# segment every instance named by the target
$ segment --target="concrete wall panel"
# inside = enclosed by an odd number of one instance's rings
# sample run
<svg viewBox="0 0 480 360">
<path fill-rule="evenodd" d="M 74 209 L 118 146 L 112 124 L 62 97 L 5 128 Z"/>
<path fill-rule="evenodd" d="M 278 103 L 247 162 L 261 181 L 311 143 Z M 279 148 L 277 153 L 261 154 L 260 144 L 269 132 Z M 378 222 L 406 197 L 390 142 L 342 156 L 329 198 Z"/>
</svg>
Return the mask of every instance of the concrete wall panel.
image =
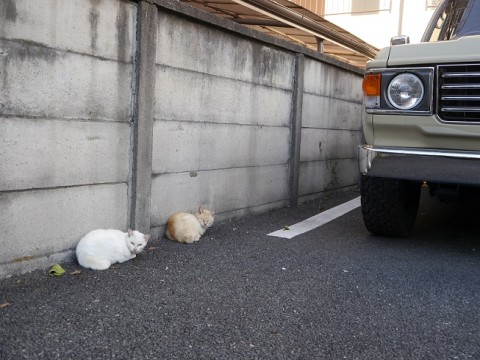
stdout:
<svg viewBox="0 0 480 360">
<path fill-rule="evenodd" d="M 130 135 L 129 125 L 124 123 L 104 123 L 69 121 L 58 121 L 37 119 L 5 118 L 0 118 L 0 187 L 3 191 L 100 183 L 115 182 L 127 182 L 129 174 L 129 157 Z"/>
<path fill-rule="evenodd" d="M 154 118 L 158 120 L 201 121 L 224 123 L 281 126 L 289 126 L 291 110 L 291 92 L 285 90 L 262 86 L 235 80 L 212 76 L 205 74 L 158 66 L 157 71 L 156 101 Z"/>
<path fill-rule="evenodd" d="M 354 102 L 317 95 L 315 94 L 305 93 L 303 97 L 302 114 L 302 124 L 304 127 L 328 129 L 334 129 L 355 130 L 360 131 L 361 127 L 361 119 L 363 115 L 362 104 Z"/>
<path fill-rule="evenodd" d="M 344 71 L 341 69 L 328 64 L 308 59 L 305 62 L 305 69 L 304 92 L 339 99 L 347 100 L 351 102 L 361 104 L 363 100 L 363 96 L 361 84 L 362 78 L 357 74 Z"/>
<path fill-rule="evenodd" d="M 288 165 L 290 158 L 292 102 L 295 62 L 295 54 L 213 27 L 192 22 L 187 19 L 160 12 L 157 40 L 157 58 L 156 95 L 152 169 L 155 175 L 152 181 L 152 227 L 162 227 L 168 216 L 175 211 L 194 211 L 201 205 L 213 208 L 218 214 L 236 213 L 241 209 L 268 208 L 267 204 L 278 204 L 288 199 L 289 183 Z"/>
<path fill-rule="evenodd" d="M 177 17 L 164 13 L 160 13 L 159 20 L 160 26 L 158 30 L 157 63 L 170 66 L 208 74 L 216 76 L 229 78 L 288 90 L 292 89 L 294 74 L 294 58 L 293 54 L 244 38 L 211 26 L 195 23 L 183 18 Z"/>
<path fill-rule="evenodd" d="M 52 0 L 4 0 L 5 5 L 10 5 L 0 13 L 0 38 L 26 41 L 52 48 L 81 53 L 122 61 L 131 62 L 135 51 L 136 3 L 127 1 L 107 0 L 98 1 Z"/>
<path fill-rule="evenodd" d="M 135 54 L 137 3 L 123 0 L 36 0 L 5 0 L 0 3 L 0 226 L 3 236 L 0 236 L 0 275 L 8 271 L 21 272 L 48 265 L 54 259 L 63 259 L 86 232 L 99 227 L 111 227 L 125 230 L 128 224 L 131 139 L 130 123 L 133 119 L 135 87 L 133 58 Z"/>
<path fill-rule="evenodd" d="M 0 68 L 4 69 L 1 74 L 2 78 L 0 82 L 0 114 L 6 115 L 54 118 L 87 119 L 95 119 L 121 121 L 130 121 L 132 114 L 133 103 L 132 86 L 133 82 L 132 65 L 130 64 L 106 61 L 91 57 L 58 51 L 35 46 L 0 40 L 0 48 L 3 54 L 0 58 Z"/>
<path fill-rule="evenodd" d="M 132 64 L 116 63 L 102 60 L 91 57 L 57 51 L 40 47 L 4 41 L 0 40 L 0 49 L 5 52 L 0 58 L 0 66 L 4 69 L 0 83 L 0 110 L 3 115 L 26 116 L 52 118 L 87 119 L 95 119 L 121 121 L 130 121 L 132 114 L 133 103 L 132 96 Z"/>
<path fill-rule="evenodd" d="M 153 173 L 157 174 L 162 173 L 193 171 L 212 169 L 279 164 L 288 163 L 289 153 L 290 129 L 283 127 L 250 126 L 223 124 L 176 122 L 167 121 L 157 121 L 154 126 Z"/>
<path fill-rule="evenodd" d="M 298 191 L 301 198 L 312 197 L 322 192 L 338 188 L 358 185 L 357 147 L 361 140 L 362 98 L 361 84 L 362 78 L 359 74 L 343 71 L 337 67 L 310 59 L 306 59 L 305 66 L 304 91 L 302 105 L 302 133 L 300 156 L 299 187 Z"/>
<path fill-rule="evenodd" d="M 114 184 L 112 185 L 98 185 L 35 191 L 4 193 L 0 193 L 0 207 L 2 211 L 0 218 L 0 229 L 2 229 L 0 259 L 0 264 L 20 260 L 25 257 L 35 257 L 62 251 L 75 247 L 77 243 L 84 234 L 96 228 L 106 228 L 127 229 L 127 184 Z"/>
<path fill-rule="evenodd" d="M 196 211 L 200 205 L 211 208 L 217 213 L 224 213 L 241 209 L 284 200 L 288 202 L 288 165 L 278 165 L 270 166 L 239 168 L 193 173 L 187 173 L 167 174 L 154 177 L 152 183 L 152 216 L 151 220 L 152 226 L 160 226 L 164 225 L 169 215 L 178 211 Z"/>
</svg>

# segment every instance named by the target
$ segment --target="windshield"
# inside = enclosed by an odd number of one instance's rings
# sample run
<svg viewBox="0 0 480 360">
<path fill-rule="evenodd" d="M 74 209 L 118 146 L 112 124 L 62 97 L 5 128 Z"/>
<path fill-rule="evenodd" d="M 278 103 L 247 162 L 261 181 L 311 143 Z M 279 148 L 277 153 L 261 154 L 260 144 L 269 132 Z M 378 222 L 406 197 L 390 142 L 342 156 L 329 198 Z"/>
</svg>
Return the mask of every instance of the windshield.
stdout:
<svg viewBox="0 0 480 360">
<path fill-rule="evenodd" d="M 423 36 L 422 41 L 427 42 L 451 40 L 456 39 L 460 37 L 480 34 L 480 0 L 444 0 L 438 7 L 431 19 Z"/>
</svg>

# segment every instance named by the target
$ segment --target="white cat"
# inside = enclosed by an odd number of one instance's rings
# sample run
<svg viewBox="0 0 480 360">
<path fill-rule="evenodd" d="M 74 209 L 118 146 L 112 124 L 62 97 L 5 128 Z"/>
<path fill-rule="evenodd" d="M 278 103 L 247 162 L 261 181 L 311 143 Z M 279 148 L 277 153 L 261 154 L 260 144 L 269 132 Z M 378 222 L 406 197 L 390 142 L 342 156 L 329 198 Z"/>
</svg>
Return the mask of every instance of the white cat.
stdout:
<svg viewBox="0 0 480 360">
<path fill-rule="evenodd" d="M 214 219 L 214 212 L 200 207 L 198 212 L 194 214 L 182 212 L 173 214 L 168 218 L 165 235 L 168 239 L 183 243 L 191 243 L 199 240 L 206 230 L 213 225 Z"/>
<path fill-rule="evenodd" d="M 145 235 L 139 232 L 129 229 L 127 233 L 117 230 L 107 229 L 98 229 L 90 232 L 81 239 L 77 245 L 76 250 L 76 254 L 78 262 L 82 267 L 89 268 L 96 270 L 105 270 L 115 263 L 122 263 L 136 257 L 136 254 L 140 253 L 145 247 L 151 235 Z"/>
</svg>

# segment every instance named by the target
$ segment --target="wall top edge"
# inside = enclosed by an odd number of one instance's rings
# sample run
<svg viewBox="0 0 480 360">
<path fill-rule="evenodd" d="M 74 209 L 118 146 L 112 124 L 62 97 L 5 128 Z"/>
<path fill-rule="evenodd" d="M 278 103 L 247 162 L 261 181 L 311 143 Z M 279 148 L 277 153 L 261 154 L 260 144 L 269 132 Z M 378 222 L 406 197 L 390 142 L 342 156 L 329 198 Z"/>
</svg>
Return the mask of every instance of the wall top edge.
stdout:
<svg viewBox="0 0 480 360">
<path fill-rule="evenodd" d="M 343 69 L 363 76 L 364 70 L 350 64 L 343 62 L 332 57 L 293 43 L 256 31 L 245 26 L 213 15 L 182 3 L 177 0 L 138 0 L 138 2 L 146 2 L 168 11 L 176 13 L 182 16 L 194 19 L 197 21 L 209 24 L 237 34 L 255 39 L 255 40 L 275 46 L 291 52 L 301 54 L 305 56 Z"/>
</svg>

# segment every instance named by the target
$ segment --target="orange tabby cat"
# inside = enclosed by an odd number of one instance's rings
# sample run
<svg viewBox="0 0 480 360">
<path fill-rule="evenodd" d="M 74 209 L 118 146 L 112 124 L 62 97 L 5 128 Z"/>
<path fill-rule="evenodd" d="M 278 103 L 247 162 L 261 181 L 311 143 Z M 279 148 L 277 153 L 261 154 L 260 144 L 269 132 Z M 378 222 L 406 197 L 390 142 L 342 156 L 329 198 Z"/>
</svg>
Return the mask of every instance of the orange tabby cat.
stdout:
<svg viewBox="0 0 480 360">
<path fill-rule="evenodd" d="M 212 211 L 200 207 L 198 212 L 194 214 L 182 212 L 172 214 L 167 221 L 166 237 L 171 240 L 177 241 L 181 243 L 191 243 L 199 240 L 200 238 L 205 232 L 214 222 L 214 215 Z"/>
</svg>

